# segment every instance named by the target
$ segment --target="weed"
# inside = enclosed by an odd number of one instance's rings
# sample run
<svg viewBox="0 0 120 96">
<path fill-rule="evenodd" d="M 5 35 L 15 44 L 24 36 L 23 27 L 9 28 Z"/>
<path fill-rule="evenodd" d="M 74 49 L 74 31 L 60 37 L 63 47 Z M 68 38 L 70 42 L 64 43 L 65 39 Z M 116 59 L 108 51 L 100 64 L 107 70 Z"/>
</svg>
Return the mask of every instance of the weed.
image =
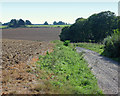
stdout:
<svg viewBox="0 0 120 96">
<path fill-rule="evenodd" d="M 69 40 L 66 40 L 64 43 L 65 46 L 68 46 L 70 42 Z"/>
<path fill-rule="evenodd" d="M 44 70 L 44 74 L 40 74 L 39 79 L 43 76 L 42 80 L 49 80 L 49 81 L 52 86 L 49 87 L 49 91 L 54 92 L 52 93 L 56 92 L 60 94 L 96 94 L 101 93 L 102 95 L 102 91 L 99 88 L 97 84 L 97 81 L 93 74 L 91 72 L 87 65 L 88 65 L 84 59 L 83 58 L 82 53 L 80 54 L 73 50 L 71 46 L 64 46 L 63 42 L 58 41 L 54 41 L 54 42 L 56 45 L 53 52 L 51 54 L 43 56 L 40 56 L 39 60 L 36 64 L 36 73 L 38 73 L 43 70 Z"/>
</svg>

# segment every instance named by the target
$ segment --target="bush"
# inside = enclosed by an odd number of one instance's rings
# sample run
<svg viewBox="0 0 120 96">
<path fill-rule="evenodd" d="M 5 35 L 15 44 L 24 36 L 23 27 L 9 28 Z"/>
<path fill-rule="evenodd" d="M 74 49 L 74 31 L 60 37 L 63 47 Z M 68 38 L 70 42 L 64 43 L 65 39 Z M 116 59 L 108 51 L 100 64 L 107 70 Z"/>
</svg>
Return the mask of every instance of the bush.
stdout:
<svg viewBox="0 0 120 96">
<path fill-rule="evenodd" d="M 69 40 L 70 38 L 69 29 L 68 25 L 66 28 L 65 26 L 62 30 L 62 31 L 59 36 L 61 41 Z"/>
<path fill-rule="evenodd" d="M 110 37 L 109 35 L 107 38 L 104 39 L 105 48 L 104 46 L 104 54 L 109 57 L 115 57 L 113 58 L 120 57 L 120 50 L 119 52 L 120 48 L 120 31 L 117 30 L 119 29 L 115 30 L 114 31 L 114 35 L 113 33 Z"/>
<path fill-rule="evenodd" d="M 69 40 L 66 40 L 64 43 L 65 46 L 68 46 L 70 42 Z"/>
</svg>

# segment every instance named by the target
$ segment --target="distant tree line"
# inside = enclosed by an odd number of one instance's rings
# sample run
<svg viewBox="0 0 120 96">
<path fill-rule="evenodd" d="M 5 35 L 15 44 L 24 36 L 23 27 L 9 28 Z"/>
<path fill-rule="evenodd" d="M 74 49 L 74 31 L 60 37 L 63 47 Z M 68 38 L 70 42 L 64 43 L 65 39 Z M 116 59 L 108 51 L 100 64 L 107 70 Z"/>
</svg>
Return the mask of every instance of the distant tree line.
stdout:
<svg viewBox="0 0 120 96">
<path fill-rule="evenodd" d="M 15 27 L 13 28 L 20 27 L 25 27 L 25 25 L 32 25 L 32 24 L 29 20 L 25 20 L 25 21 L 21 19 L 17 20 L 16 19 L 12 19 L 10 22 L 2 24 L 3 25 L 7 25 L 9 27 Z"/>
<path fill-rule="evenodd" d="M 3 25 L 7 25 L 9 27 L 25 27 L 25 25 L 33 25 L 29 20 L 23 21 L 25 20 L 19 19 L 20 20 L 12 19 L 11 21 L 3 24 L 1 23 Z M 53 25 L 66 25 L 68 24 L 61 21 L 57 22 L 55 21 L 54 20 Z M 47 23 L 49 22 L 45 21 L 44 24 L 39 24 L 42 25 L 51 25 Z"/>
<path fill-rule="evenodd" d="M 101 12 L 97 14 L 94 14 L 87 18 L 88 19 L 82 18 L 78 18 L 75 22 L 74 24 L 69 27 L 65 27 L 63 28 L 61 33 L 60 36 L 61 41 L 70 40 L 72 42 L 90 42 L 88 41 L 94 42 L 98 42 L 102 41 L 106 36 L 107 38 L 107 36 L 112 34 L 114 29 L 117 29 L 117 25 L 118 25 L 120 29 L 120 21 L 119 24 L 117 24 L 119 16 L 118 18 L 115 14 L 116 13 L 114 13 L 110 11 L 103 11 L 105 12 Z"/>
<path fill-rule="evenodd" d="M 67 23 L 61 21 L 57 22 L 55 21 L 54 20 L 53 25 L 67 25 Z"/>
<path fill-rule="evenodd" d="M 53 24 L 54 25 L 66 25 L 68 24 L 62 21 L 60 21 L 58 22 L 54 21 Z M 49 25 L 47 21 L 44 21 L 46 22 L 42 25 Z"/>
</svg>

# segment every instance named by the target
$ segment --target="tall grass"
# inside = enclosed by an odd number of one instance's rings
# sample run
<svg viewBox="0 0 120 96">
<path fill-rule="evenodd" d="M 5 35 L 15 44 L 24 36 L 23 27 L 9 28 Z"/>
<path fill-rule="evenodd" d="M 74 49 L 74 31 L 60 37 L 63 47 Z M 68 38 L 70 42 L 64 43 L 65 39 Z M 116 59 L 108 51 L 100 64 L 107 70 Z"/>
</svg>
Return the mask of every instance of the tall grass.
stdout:
<svg viewBox="0 0 120 96">
<path fill-rule="evenodd" d="M 79 47 L 82 47 L 96 52 L 100 54 L 102 54 L 104 50 L 104 45 L 103 44 L 93 43 L 75 43 L 77 44 L 73 44 Z"/>
</svg>

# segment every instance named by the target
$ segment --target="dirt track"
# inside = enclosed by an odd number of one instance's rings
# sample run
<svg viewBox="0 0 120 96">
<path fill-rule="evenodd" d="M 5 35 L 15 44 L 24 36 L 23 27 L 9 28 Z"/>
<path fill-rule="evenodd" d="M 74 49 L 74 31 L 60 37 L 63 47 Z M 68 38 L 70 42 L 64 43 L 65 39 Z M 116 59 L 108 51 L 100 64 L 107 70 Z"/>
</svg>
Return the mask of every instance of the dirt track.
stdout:
<svg viewBox="0 0 120 96">
<path fill-rule="evenodd" d="M 62 28 L 14 28 L 12 29 L 3 29 L 2 32 L 2 38 L 5 39 L 10 39 L 25 40 L 35 40 L 44 41 L 59 40 L 59 35 L 61 31 Z"/>
<path fill-rule="evenodd" d="M 101 56 L 97 53 L 90 50 L 78 47 L 76 47 L 78 53 L 79 52 L 84 52 L 84 57 L 87 62 L 88 62 L 89 66 L 91 69 L 93 73 L 96 77 L 97 78 L 99 87 L 102 89 L 104 94 L 118 94 L 118 90 L 119 80 L 118 81 L 119 76 L 118 71 L 119 71 L 119 67 L 120 67 L 118 63 L 110 59 L 103 56 Z"/>
</svg>

